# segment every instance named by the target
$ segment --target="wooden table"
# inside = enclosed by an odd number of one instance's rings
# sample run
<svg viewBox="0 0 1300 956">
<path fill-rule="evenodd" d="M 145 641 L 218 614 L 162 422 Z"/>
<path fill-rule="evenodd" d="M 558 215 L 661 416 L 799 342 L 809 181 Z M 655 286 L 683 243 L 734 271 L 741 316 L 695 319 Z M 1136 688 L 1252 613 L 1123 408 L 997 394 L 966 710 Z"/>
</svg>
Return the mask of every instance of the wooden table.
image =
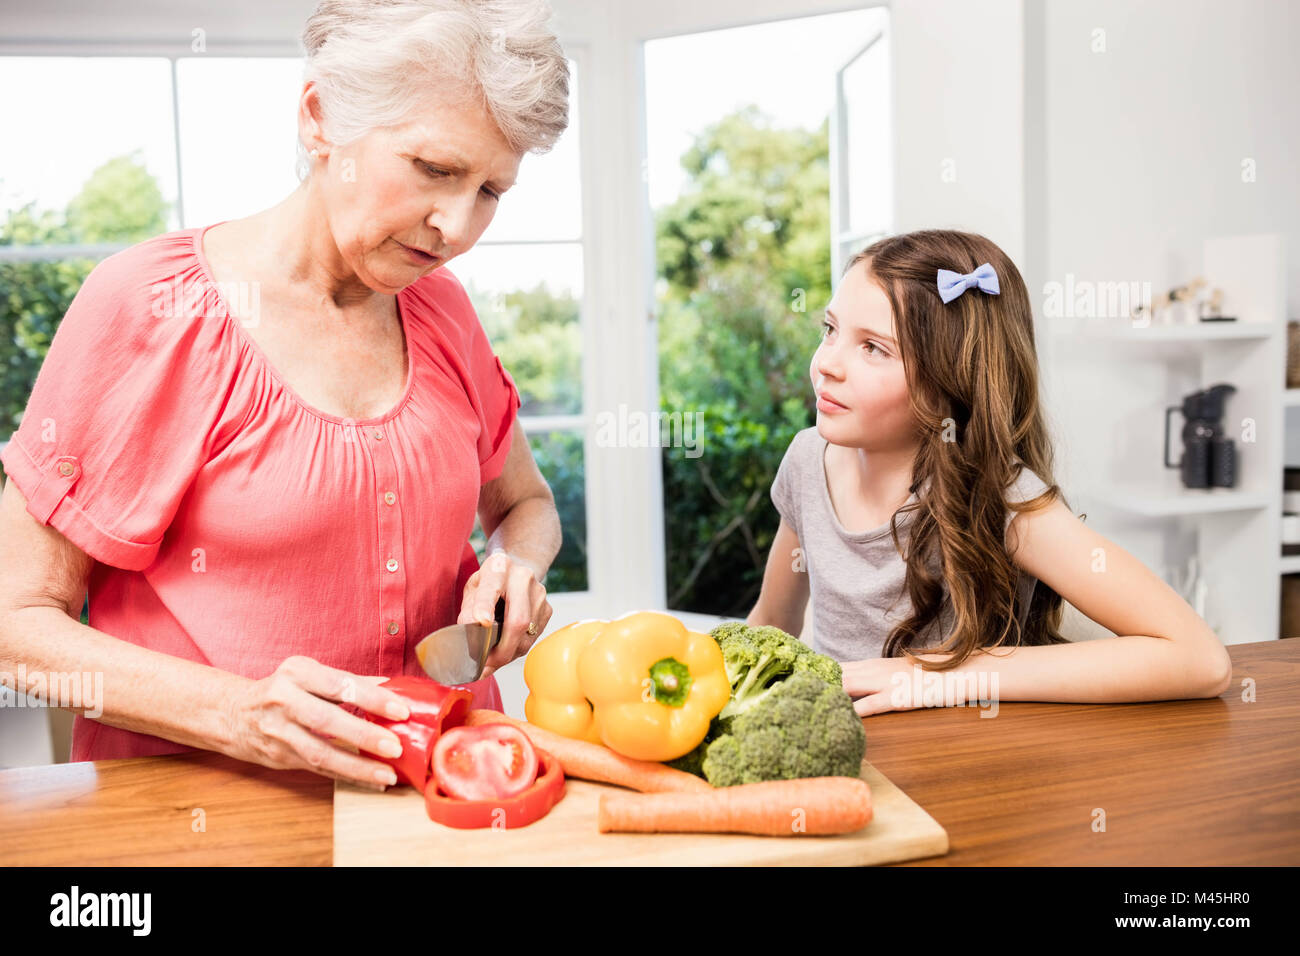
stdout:
<svg viewBox="0 0 1300 956">
<path fill-rule="evenodd" d="M 869 760 L 940 822 L 950 834 L 950 854 L 905 865 L 1297 865 L 1300 861 L 1300 639 L 1231 646 L 1233 685 L 1220 699 L 1157 703 L 1093 705 L 1001 703 L 996 718 L 980 718 L 978 708 L 944 708 L 885 714 L 866 719 Z M 184 755 L 57 765 L 0 771 L 0 863 L 11 865 L 330 865 L 332 781 L 307 772 L 272 771 L 207 752 Z M 1254 681 L 1255 702 L 1243 702 L 1243 680 Z M 1105 832 L 1093 828 L 1104 810 Z"/>
</svg>

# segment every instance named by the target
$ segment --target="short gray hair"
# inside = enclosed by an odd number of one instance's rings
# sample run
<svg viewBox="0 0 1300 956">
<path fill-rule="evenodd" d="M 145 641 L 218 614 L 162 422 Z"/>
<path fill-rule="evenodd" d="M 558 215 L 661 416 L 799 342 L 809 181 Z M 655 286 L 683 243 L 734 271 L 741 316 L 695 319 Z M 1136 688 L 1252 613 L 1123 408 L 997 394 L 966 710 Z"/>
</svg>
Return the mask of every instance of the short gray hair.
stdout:
<svg viewBox="0 0 1300 956">
<path fill-rule="evenodd" d="M 306 23 L 302 36 L 306 59 L 303 81 L 314 80 L 320 97 L 322 128 L 332 144 L 344 146 L 374 129 L 400 125 L 443 84 L 452 87 L 454 98 L 478 96 L 512 148 L 519 152 L 546 152 L 568 126 L 569 75 L 567 58 L 548 24 L 552 12 L 546 0 L 322 0 Z M 297 170 L 300 181 L 311 173 L 306 148 L 299 141 Z"/>
</svg>

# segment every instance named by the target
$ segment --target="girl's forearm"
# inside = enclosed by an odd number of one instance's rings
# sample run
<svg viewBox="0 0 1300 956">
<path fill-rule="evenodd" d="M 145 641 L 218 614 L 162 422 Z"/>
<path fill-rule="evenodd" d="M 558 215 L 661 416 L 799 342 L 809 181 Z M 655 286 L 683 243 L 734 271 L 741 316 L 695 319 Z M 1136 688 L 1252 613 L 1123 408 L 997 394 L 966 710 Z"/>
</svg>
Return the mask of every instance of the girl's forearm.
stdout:
<svg viewBox="0 0 1300 956">
<path fill-rule="evenodd" d="M 194 747 L 225 752 L 230 743 L 229 703 L 249 680 L 225 671 L 140 647 L 89 627 L 55 607 L 31 607 L 10 613 L 0 628 L 0 682 L 15 686 L 15 693 L 31 693 L 51 705 L 79 713 L 113 727 L 153 735 Z"/>
<path fill-rule="evenodd" d="M 1133 635 L 1074 642 L 1060 645 L 1039 645 L 977 652 L 950 673 L 964 676 L 966 686 L 975 686 L 982 672 L 987 687 L 996 687 L 996 698 L 1006 701 L 1113 703 L 1212 697 L 1224 692 L 1231 679 L 1230 660 L 1226 675 L 1220 668 L 1224 656 L 1207 643 L 1169 640 L 1165 638 Z M 923 660 L 944 660 L 952 656 L 947 654 L 919 654 Z"/>
<path fill-rule="evenodd" d="M 543 579 L 559 551 L 561 543 L 561 525 L 552 497 L 538 497 L 520 499 L 506 514 L 487 541 L 486 554 L 502 549 L 514 559 L 530 567 L 539 581 Z"/>
</svg>

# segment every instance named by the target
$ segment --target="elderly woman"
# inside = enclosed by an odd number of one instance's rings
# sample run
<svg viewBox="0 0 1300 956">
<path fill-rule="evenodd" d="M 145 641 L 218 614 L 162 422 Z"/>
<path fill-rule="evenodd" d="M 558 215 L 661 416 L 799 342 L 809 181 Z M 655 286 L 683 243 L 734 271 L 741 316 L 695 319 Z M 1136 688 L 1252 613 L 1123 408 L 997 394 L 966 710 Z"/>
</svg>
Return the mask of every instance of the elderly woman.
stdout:
<svg viewBox="0 0 1300 956">
<path fill-rule="evenodd" d="M 396 755 L 397 737 L 341 705 L 402 719 L 403 699 L 380 684 L 388 676 L 420 673 L 413 647 L 427 632 L 458 621 L 490 621 L 499 595 L 507 608 L 502 638 L 474 692 L 474 706 L 501 708 L 493 670 L 526 652 L 552 615 L 541 580 L 560 547 L 559 516 L 516 417 L 520 399 L 447 262 L 474 246 L 514 182 L 523 153 L 548 149 L 568 125 L 568 61 L 546 25 L 550 10 L 534 0 L 325 0 L 305 26 L 306 69 L 297 118 L 302 182 L 283 202 L 255 215 L 159 236 L 105 259 L 90 274 L 62 322 L 3 461 L 8 477 L 0 509 L 0 672 L 103 672 L 102 717 L 74 722 L 72 760 L 141 756 L 203 748 L 275 768 L 304 768 L 376 788 L 395 781 L 390 767 L 366 754 Z M 469 541 L 477 511 L 491 555 L 481 569 Z M 88 590 L 90 627 L 78 622 Z"/>
</svg>

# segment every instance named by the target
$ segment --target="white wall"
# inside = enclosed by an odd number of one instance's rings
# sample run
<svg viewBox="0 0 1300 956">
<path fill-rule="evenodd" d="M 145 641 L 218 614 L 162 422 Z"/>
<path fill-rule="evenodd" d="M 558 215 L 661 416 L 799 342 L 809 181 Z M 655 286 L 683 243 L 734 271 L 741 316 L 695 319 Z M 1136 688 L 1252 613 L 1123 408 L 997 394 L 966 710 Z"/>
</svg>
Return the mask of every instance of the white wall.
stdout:
<svg viewBox="0 0 1300 956">
<path fill-rule="evenodd" d="M 1024 132 L 1024 13 L 1021 0 L 895 0 L 890 4 L 895 90 L 895 232 L 926 228 L 950 228 L 981 233 L 996 243 L 1019 265 L 1025 251 Z"/>
<path fill-rule="evenodd" d="M 1045 280 L 1150 281 L 1154 295 L 1201 273 L 1202 239 L 1225 235 L 1278 231 L 1288 237 L 1288 315 L 1295 315 L 1300 301 L 1300 183 L 1295 164 L 1300 152 L 1300 117 L 1295 102 L 1300 73 L 1293 47 L 1300 30 L 1300 5 L 1272 0 L 1244 0 L 1230 4 L 1209 0 L 1090 0 L 1086 3 L 1048 3 L 1026 42 L 1043 48 L 1043 194 L 1030 196 L 1031 214 L 1041 201 L 1041 226 L 1028 240 L 1042 245 Z M 1049 403 L 1060 423 L 1061 482 L 1069 489 L 1097 478 L 1106 450 L 1088 447 L 1098 423 L 1119 411 L 1108 406 L 1108 398 L 1134 374 L 1131 366 L 1095 365 L 1086 380 L 1052 374 L 1067 358 L 1054 352 L 1068 346 L 1040 336 L 1040 355 L 1055 386 Z M 1107 532 L 1153 567 L 1180 561 L 1191 542 L 1166 526 L 1103 515 Z M 1146 368 L 1153 416 L 1187 390 L 1154 364 Z M 1257 181 L 1242 182 L 1242 162 L 1254 159 Z M 1158 448 L 1142 446 L 1134 452 L 1155 459 Z M 1104 39 L 1104 53 L 1092 50 L 1098 38 Z M 1041 306 L 1040 285 L 1029 290 Z"/>
</svg>

